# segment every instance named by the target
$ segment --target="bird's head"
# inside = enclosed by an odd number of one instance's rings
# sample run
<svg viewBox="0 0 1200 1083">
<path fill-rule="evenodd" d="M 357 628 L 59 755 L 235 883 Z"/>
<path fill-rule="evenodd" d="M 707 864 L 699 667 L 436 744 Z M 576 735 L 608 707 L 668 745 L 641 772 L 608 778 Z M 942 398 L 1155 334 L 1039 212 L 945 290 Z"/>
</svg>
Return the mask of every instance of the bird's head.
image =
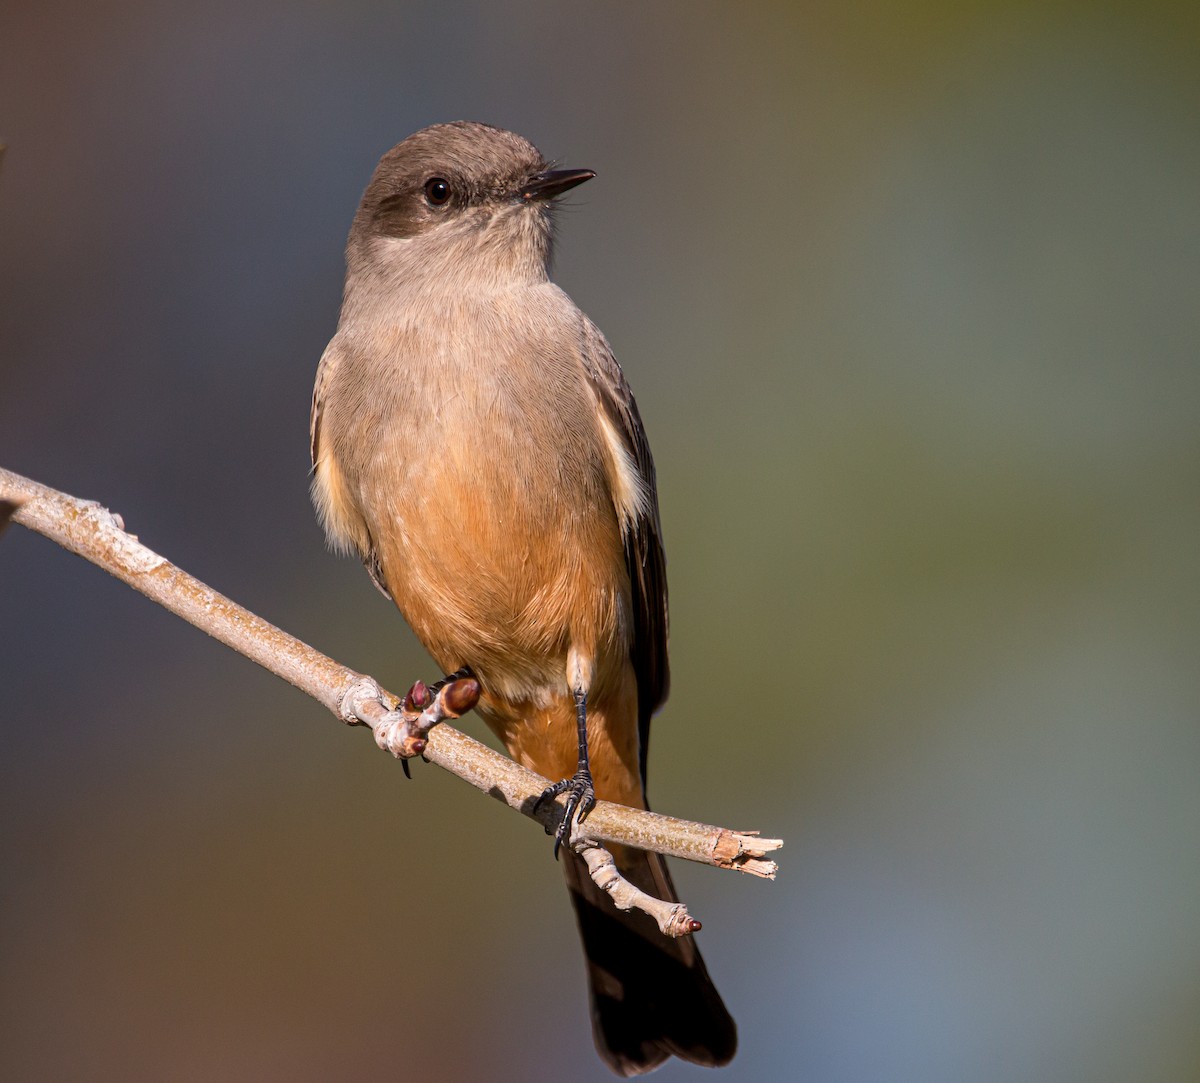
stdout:
<svg viewBox="0 0 1200 1083">
<path fill-rule="evenodd" d="M 476 290 L 545 278 L 552 246 L 554 198 L 594 176 L 591 170 L 554 170 L 530 142 L 513 133 L 471 121 L 434 125 L 414 133 L 383 156 L 361 201 L 346 250 L 351 274 L 381 272 L 397 286 L 427 285 L 450 292 L 457 288 Z"/>
</svg>

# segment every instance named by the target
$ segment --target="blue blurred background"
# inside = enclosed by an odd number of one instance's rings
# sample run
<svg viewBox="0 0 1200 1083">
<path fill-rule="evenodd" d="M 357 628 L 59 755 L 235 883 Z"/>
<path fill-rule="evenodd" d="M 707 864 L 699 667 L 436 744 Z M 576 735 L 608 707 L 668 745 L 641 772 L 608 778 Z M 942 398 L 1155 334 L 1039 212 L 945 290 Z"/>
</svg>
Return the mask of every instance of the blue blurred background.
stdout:
<svg viewBox="0 0 1200 1083">
<path fill-rule="evenodd" d="M 0 12 L 0 136 L 10 144 L 0 172 L 0 464 L 113 508 L 151 546 L 247 606 L 396 690 L 433 667 L 355 562 L 329 556 L 307 502 L 307 420 L 312 374 L 337 319 L 347 225 L 379 154 L 417 127 L 464 116 L 519 130 L 560 163 L 598 171 L 561 217 L 557 279 L 608 334 L 636 391 L 657 458 L 672 591 L 674 693 L 654 728 L 650 795 L 660 810 L 786 837 L 776 884 L 677 865 L 712 971 L 740 1025 L 742 1051 L 722 1079 L 848 1081 L 1182 1081 L 1200 1079 L 1200 363 L 1200 8 L 1190 5 L 665 3 L 43 2 Z M 50 543 L 14 527 L 0 541 L 0 1076 L 24 1080 L 607 1080 L 591 1049 L 581 958 L 548 841 L 533 827 L 429 766 L 408 783 L 362 730 L 344 730 L 310 701 Z M 659 1079 L 696 1078 L 697 1070 L 673 1063 Z"/>
</svg>

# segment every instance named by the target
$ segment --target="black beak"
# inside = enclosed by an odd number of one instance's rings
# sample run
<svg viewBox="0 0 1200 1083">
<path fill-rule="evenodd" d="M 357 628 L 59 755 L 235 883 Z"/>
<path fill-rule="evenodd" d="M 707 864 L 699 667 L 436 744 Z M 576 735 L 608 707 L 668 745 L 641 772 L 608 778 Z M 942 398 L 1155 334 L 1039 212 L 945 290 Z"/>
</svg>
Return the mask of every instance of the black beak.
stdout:
<svg viewBox="0 0 1200 1083">
<path fill-rule="evenodd" d="M 596 175 L 592 170 L 553 170 L 535 174 L 520 191 L 520 197 L 526 201 L 551 199 L 592 178 Z"/>
</svg>

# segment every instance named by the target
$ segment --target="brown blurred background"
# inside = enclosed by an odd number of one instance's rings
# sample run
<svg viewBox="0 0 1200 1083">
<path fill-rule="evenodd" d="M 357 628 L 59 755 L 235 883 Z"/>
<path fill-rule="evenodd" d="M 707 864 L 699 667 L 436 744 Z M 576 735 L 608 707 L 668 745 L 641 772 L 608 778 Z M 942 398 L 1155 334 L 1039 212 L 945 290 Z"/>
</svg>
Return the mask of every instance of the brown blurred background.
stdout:
<svg viewBox="0 0 1200 1083">
<path fill-rule="evenodd" d="M 786 837 L 777 884 L 676 866 L 711 968 L 741 1026 L 742 1052 L 722 1079 L 845 1081 L 1188 1081 L 1200 1077 L 1200 362 L 1200 19 L 1195 5 L 538 3 L 43 3 L 0 12 L 0 430 L 0 464 L 111 507 L 151 546 L 266 617 L 397 690 L 434 669 L 357 565 L 327 554 L 306 497 L 310 383 L 341 299 L 341 244 L 377 156 L 418 126 L 464 116 L 516 129 L 561 163 L 598 171 L 562 217 L 557 279 L 609 335 L 637 393 L 657 458 L 672 590 L 674 693 L 654 728 L 650 795 L 661 810 Z M 535 828 L 429 766 L 408 783 L 363 731 L 343 730 L 310 701 L 45 541 L 14 527 L 0 541 L 0 1073 L 11 1080 L 607 1080 L 591 1049 L 581 960 L 549 842 Z M 676 1063 L 657 1078 L 699 1077 Z"/>
</svg>

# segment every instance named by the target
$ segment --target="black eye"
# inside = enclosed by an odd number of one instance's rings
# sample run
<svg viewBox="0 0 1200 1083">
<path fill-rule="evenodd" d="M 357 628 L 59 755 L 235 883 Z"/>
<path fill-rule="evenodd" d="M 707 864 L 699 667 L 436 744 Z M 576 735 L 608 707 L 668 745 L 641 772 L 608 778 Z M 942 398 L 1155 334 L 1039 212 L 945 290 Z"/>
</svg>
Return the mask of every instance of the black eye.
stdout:
<svg viewBox="0 0 1200 1083">
<path fill-rule="evenodd" d="M 451 190 L 449 183 L 442 177 L 433 177 L 426 181 L 424 190 L 427 201 L 434 206 L 442 206 L 450 200 Z"/>
</svg>

